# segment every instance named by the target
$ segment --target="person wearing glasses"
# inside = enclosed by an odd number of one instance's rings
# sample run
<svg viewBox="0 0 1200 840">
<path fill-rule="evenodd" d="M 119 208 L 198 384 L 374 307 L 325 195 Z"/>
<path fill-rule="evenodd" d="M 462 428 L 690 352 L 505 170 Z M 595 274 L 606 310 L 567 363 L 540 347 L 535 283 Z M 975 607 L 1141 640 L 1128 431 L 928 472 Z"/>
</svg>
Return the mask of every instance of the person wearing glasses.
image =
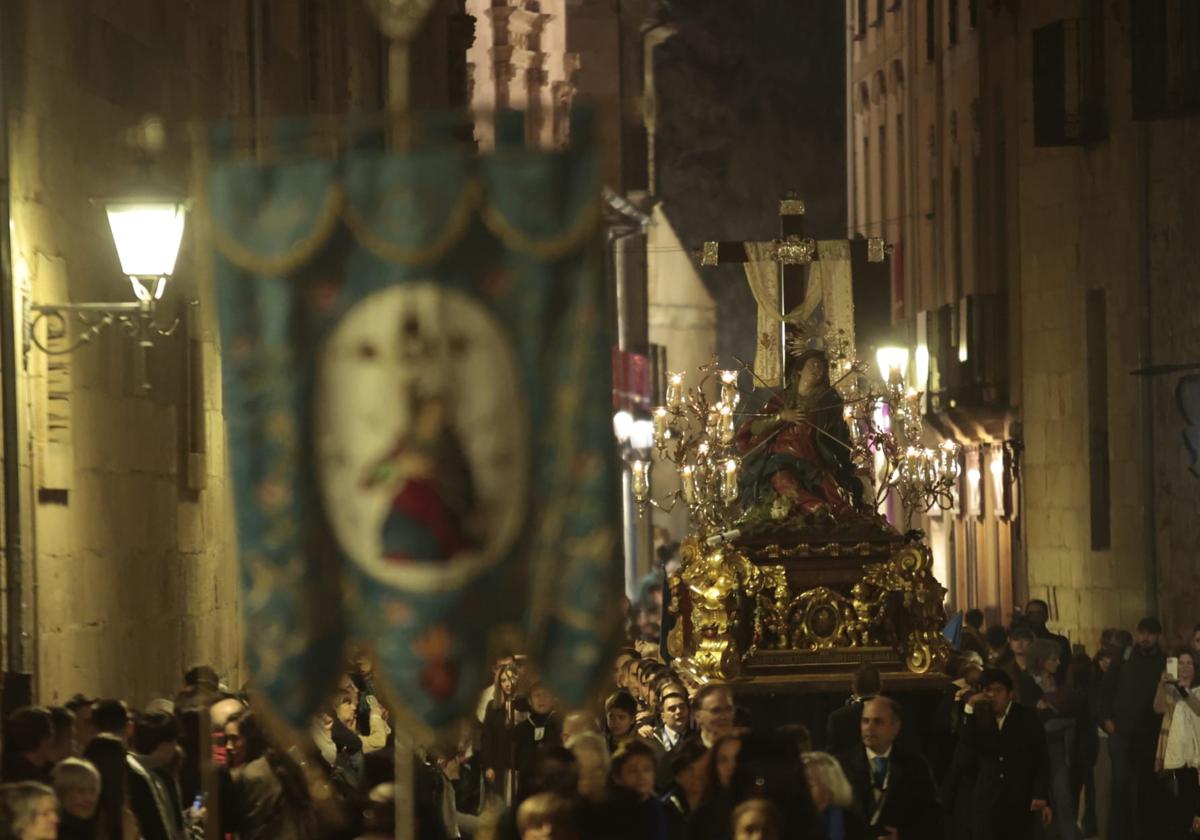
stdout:
<svg viewBox="0 0 1200 840">
<path fill-rule="evenodd" d="M 711 683 L 702 687 L 693 698 L 696 713 L 695 717 L 700 739 L 706 748 L 711 748 L 719 738 L 733 731 L 735 706 L 731 688 L 727 685 L 719 683 Z"/>
</svg>

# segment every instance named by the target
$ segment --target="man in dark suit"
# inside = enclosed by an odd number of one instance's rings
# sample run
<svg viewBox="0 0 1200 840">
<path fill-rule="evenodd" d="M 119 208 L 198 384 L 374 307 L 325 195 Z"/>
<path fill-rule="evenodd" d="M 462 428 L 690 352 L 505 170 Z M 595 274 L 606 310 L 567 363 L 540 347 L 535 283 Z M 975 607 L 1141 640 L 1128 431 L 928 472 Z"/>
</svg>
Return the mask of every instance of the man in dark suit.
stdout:
<svg viewBox="0 0 1200 840">
<path fill-rule="evenodd" d="M 1038 820 L 1048 826 L 1053 819 L 1048 803 L 1050 787 L 1050 761 L 1044 728 L 1033 709 L 1014 702 L 1014 688 L 1011 676 L 1002 669 L 987 669 L 981 677 L 982 690 L 969 698 L 965 711 L 961 737 L 967 762 L 976 771 L 973 800 L 975 840 L 1020 840 L 1034 837 Z"/>
<path fill-rule="evenodd" d="M 656 788 L 660 791 L 665 791 L 670 788 L 675 779 L 673 760 L 682 745 L 690 741 L 697 741 L 691 726 L 691 711 L 688 698 L 682 689 L 672 689 L 663 694 L 659 705 L 661 722 L 653 729 L 653 741 L 661 747 L 662 755 L 656 776 Z"/>
<path fill-rule="evenodd" d="M 864 702 L 861 719 L 861 745 L 838 757 L 855 792 L 855 803 L 877 837 L 885 837 L 891 840 L 922 840 L 942 837 L 942 816 L 929 766 L 920 755 L 895 742 L 902 726 L 900 706 L 889 697 L 876 697 Z"/>
<path fill-rule="evenodd" d="M 850 751 L 861 744 L 861 736 L 860 731 L 863 705 L 865 701 L 879 695 L 881 691 L 881 679 L 879 671 L 875 665 L 864 663 L 858 668 L 853 676 L 850 696 L 845 705 L 830 714 L 827 720 L 825 751 L 835 755 Z"/>
<path fill-rule="evenodd" d="M 691 720 L 689 700 L 682 690 L 673 690 L 664 694 L 660 701 L 660 714 L 661 722 L 653 730 L 653 738 L 662 746 L 664 753 L 671 754 L 691 733 Z"/>
</svg>

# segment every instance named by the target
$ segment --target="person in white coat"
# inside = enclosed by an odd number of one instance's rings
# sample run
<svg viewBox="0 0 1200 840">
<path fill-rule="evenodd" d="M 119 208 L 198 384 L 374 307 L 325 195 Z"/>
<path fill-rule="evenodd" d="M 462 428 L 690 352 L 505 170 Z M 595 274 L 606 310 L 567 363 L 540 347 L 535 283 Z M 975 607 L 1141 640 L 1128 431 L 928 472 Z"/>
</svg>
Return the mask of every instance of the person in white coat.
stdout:
<svg viewBox="0 0 1200 840">
<path fill-rule="evenodd" d="M 1195 653 L 1188 649 L 1181 649 L 1176 655 L 1178 672 L 1164 671 L 1154 699 L 1154 712 L 1164 715 L 1156 757 L 1156 771 L 1167 776 L 1168 784 L 1174 798 L 1175 812 L 1171 818 L 1173 836 L 1182 837 L 1190 836 L 1200 813 L 1200 780 L 1197 775 L 1200 764 L 1200 685 L 1197 680 Z"/>
</svg>

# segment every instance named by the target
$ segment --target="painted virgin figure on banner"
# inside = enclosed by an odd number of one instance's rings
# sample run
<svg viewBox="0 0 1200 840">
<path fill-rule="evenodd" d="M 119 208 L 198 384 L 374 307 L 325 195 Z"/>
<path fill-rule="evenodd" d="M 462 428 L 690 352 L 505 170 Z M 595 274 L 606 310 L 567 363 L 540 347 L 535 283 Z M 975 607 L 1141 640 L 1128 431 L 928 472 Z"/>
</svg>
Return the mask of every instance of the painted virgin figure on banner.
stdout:
<svg viewBox="0 0 1200 840">
<path fill-rule="evenodd" d="M 442 396 L 414 393 L 409 399 L 413 416 L 411 427 L 399 436 L 396 446 L 371 466 L 362 484 L 364 491 L 383 485 L 392 490 L 391 505 L 381 527 L 382 556 L 391 563 L 404 563 L 424 560 L 442 562 L 479 545 L 473 526 L 476 500 L 470 465 L 455 432 L 448 424 L 446 399 Z"/>
</svg>

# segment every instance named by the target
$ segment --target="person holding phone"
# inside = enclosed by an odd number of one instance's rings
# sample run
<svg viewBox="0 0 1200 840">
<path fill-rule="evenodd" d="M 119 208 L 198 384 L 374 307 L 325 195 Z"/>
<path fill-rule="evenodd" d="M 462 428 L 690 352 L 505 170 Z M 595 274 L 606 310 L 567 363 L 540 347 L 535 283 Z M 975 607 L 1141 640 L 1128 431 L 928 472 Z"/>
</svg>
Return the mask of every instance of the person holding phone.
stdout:
<svg viewBox="0 0 1200 840">
<path fill-rule="evenodd" d="M 1184 837 L 1191 833 L 1195 816 L 1200 808 L 1200 784 L 1196 771 L 1200 764 L 1200 686 L 1197 681 L 1195 653 L 1185 647 L 1168 658 L 1154 700 L 1154 712 L 1163 715 L 1155 763 L 1155 771 L 1165 775 L 1174 800 L 1174 812 L 1171 818 L 1173 836 Z"/>
</svg>

